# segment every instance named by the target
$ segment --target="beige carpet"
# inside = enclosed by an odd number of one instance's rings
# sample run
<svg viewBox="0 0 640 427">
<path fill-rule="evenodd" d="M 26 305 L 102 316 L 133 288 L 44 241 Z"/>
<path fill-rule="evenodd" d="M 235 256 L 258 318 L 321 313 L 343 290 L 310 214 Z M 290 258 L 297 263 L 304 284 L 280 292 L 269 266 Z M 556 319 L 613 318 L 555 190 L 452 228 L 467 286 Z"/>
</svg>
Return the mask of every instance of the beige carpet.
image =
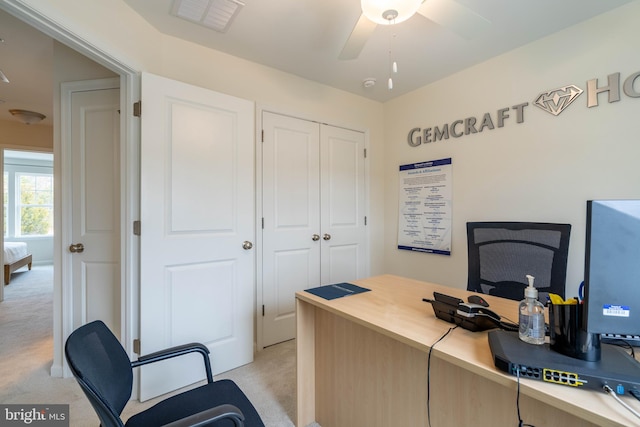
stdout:
<svg viewBox="0 0 640 427">
<path fill-rule="evenodd" d="M 5 301 L 0 304 L 0 397 L 0 403 L 33 404 L 70 404 L 70 426 L 98 426 L 99 422 L 86 398 L 73 378 L 51 378 L 50 373 L 53 347 L 52 338 L 52 268 L 48 266 L 34 266 L 33 271 L 15 272 L 10 284 L 5 287 Z M 254 362 L 216 377 L 233 379 L 243 389 L 255 406 L 267 426 L 293 426 L 295 417 L 295 340 L 266 348 L 257 354 Z M 128 404 L 123 413 L 123 419 L 155 403 L 157 399 L 141 403 L 133 401 Z"/>
</svg>

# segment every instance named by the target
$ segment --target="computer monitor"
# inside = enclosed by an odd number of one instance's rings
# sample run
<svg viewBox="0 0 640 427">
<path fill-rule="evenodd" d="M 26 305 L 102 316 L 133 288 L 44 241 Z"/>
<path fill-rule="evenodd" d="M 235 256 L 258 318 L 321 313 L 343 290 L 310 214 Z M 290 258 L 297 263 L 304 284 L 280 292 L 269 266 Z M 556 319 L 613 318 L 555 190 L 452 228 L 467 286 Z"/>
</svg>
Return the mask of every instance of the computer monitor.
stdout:
<svg viewBox="0 0 640 427">
<path fill-rule="evenodd" d="M 585 264 L 584 293 L 586 308 L 586 330 L 591 333 L 599 333 L 604 338 L 618 338 L 640 341 L 640 200 L 593 200 L 587 202 L 586 255 Z"/>
</svg>

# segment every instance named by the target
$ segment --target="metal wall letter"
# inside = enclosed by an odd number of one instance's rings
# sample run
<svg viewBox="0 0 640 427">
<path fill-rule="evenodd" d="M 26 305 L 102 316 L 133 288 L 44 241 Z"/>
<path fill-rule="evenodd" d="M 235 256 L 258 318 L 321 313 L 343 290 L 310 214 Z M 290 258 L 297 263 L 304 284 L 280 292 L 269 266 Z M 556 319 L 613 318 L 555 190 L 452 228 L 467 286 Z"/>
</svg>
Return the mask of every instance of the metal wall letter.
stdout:
<svg viewBox="0 0 640 427">
<path fill-rule="evenodd" d="M 598 106 L 598 94 L 605 91 L 609 91 L 608 102 L 610 103 L 615 102 L 620 100 L 620 87 L 619 83 L 620 79 L 620 73 L 615 73 L 608 76 L 608 85 L 600 88 L 597 87 L 597 79 L 592 79 L 587 82 L 587 106 L 590 107 Z"/>
<path fill-rule="evenodd" d="M 623 90 L 626 95 L 630 97 L 640 97 L 640 92 L 636 91 L 634 88 L 634 84 L 637 77 L 640 76 L 640 72 L 637 72 L 625 79 L 623 86 Z"/>
</svg>

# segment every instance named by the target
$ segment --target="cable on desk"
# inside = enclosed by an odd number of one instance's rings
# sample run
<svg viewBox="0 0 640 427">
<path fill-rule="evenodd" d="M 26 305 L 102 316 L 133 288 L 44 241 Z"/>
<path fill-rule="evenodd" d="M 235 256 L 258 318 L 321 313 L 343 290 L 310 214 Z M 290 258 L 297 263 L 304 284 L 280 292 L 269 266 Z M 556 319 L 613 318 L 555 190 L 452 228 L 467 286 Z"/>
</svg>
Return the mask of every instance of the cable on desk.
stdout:
<svg viewBox="0 0 640 427">
<path fill-rule="evenodd" d="M 506 322 L 502 321 L 499 323 L 499 327 L 504 330 L 509 331 L 515 332 L 519 331 L 519 325 L 511 322 Z"/>
<path fill-rule="evenodd" d="M 516 405 L 518 420 L 518 427 L 536 427 L 530 424 L 525 424 L 522 419 L 520 413 L 519 401 L 520 393 L 520 368 L 519 365 L 516 369 L 517 377 L 517 388 Z"/>
<path fill-rule="evenodd" d="M 630 411 L 632 414 L 638 418 L 640 418 L 640 414 L 619 398 L 611 387 L 607 385 L 604 385 L 603 389 L 607 394 L 611 396 L 621 405 L 626 409 Z"/>
<path fill-rule="evenodd" d="M 430 412 L 430 372 L 431 356 L 434 346 L 442 340 L 454 330 L 458 327 L 457 325 L 448 329 L 448 331 L 446 332 L 431 345 L 428 354 L 427 378 L 427 408 L 428 422 L 428 426 L 431 427 Z"/>
<path fill-rule="evenodd" d="M 505 316 L 501 316 L 500 319 L 499 325 L 500 329 L 502 329 L 508 331 L 519 331 L 519 325 L 518 323 L 513 321 Z"/>
<path fill-rule="evenodd" d="M 631 357 L 635 359 L 635 351 L 633 345 L 629 342 L 623 339 L 612 339 L 607 341 L 606 344 L 613 345 L 625 348 L 630 351 L 629 352 Z"/>
<path fill-rule="evenodd" d="M 505 316 L 501 316 L 501 319 L 504 320 L 505 320 L 510 324 L 518 326 L 518 322 L 515 322 L 509 318 Z"/>
</svg>

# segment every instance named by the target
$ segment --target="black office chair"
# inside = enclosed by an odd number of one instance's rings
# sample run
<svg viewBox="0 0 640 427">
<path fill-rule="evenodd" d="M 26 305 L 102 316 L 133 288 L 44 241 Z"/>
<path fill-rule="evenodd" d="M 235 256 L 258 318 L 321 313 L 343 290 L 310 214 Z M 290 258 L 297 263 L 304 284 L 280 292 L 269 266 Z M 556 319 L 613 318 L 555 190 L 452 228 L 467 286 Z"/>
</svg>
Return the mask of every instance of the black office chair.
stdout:
<svg viewBox="0 0 640 427">
<path fill-rule="evenodd" d="M 553 292 L 565 298 L 565 285 L 571 224 L 516 222 L 467 222 L 468 259 L 468 281 L 467 290 L 521 301 L 524 297 L 524 290 L 528 283 L 525 275 L 535 276 L 534 286 L 538 289 L 539 294 L 538 298 L 542 303 L 546 303 L 548 294 Z"/>
<path fill-rule="evenodd" d="M 65 355 L 73 374 L 91 403 L 99 418 L 102 427 L 123 426 L 134 427 L 146 427 L 166 425 L 176 426 L 214 426 L 219 427 L 232 426 L 236 427 L 249 426 L 264 427 L 262 420 L 249 400 L 234 382 L 230 380 L 213 381 L 209 356 L 209 351 L 206 346 L 197 343 L 174 347 L 142 357 L 132 363 L 118 340 L 102 321 L 95 321 L 80 327 L 69 336 L 65 345 Z M 166 399 L 146 410 L 133 416 L 124 424 L 120 417 L 121 413 L 131 396 L 133 380 L 133 368 L 139 366 L 198 351 L 203 356 L 207 380 L 206 384 Z"/>
</svg>

